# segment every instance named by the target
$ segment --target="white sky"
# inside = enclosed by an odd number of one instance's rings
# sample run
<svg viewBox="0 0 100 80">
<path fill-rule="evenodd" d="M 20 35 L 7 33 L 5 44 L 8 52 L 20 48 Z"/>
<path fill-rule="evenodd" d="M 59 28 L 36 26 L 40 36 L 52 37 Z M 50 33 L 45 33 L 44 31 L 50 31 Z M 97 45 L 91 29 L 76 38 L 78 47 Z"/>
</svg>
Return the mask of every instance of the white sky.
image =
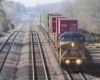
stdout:
<svg viewBox="0 0 100 80">
<path fill-rule="evenodd" d="M 60 2 L 64 0 L 8 0 L 11 1 L 19 2 L 25 5 L 26 7 L 35 6 L 38 4 L 47 4 L 47 3 Z"/>
</svg>

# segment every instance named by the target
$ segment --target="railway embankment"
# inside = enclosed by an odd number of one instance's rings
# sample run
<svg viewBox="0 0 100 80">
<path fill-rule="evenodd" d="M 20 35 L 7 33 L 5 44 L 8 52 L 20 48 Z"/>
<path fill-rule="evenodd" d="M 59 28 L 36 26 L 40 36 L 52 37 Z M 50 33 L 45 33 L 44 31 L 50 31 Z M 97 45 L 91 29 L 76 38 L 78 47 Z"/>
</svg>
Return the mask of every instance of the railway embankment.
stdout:
<svg viewBox="0 0 100 80">
<path fill-rule="evenodd" d="M 89 52 L 92 58 L 92 61 L 91 62 L 96 64 L 100 64 L 100 48 L 96 48 L 96 46 L 92 45 L 88 45 L 90 46 L 85 46 L 86 48 Z"/>
</svg>

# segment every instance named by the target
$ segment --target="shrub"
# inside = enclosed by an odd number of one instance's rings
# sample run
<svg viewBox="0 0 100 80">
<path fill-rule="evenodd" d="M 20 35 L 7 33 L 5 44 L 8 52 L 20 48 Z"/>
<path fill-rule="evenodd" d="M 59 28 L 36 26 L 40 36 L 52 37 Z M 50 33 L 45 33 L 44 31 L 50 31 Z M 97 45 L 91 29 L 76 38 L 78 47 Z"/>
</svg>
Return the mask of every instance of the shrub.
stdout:
<svg viewBox="0 0 100 80">
<path fill-rule="evenodd" d="M 11 28 L 14 29 L 15 27 L 13 23 L 11 23 Z"/>
<path fill-rule="evenodd" d="M 3 27 L 3 32 L 6 32 L 11 29 L 6 25 L 4 26 Z"/>
<path fill-rule="evenodd" d="M 96 43 L 100 43 L 100 39 L 96 39 Z"/>
</svg>

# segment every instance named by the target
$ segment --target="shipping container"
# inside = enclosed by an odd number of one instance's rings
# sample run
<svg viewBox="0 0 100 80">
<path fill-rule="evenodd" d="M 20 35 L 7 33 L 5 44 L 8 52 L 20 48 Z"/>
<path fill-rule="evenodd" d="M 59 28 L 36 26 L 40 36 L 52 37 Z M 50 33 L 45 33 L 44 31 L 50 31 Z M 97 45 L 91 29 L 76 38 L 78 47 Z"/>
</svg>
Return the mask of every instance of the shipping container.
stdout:
<svg viewBox="0 0 100 80">
<path fill-rule="evenodd" d="M 50 19 L 50 25 L 51 31 L 52 33 L 56 32 L 56 18 L 64 18 L 66 17 L 58 16 L 51 16 Z"/>
<path fill-rule="evenodd" d="M 53 16 L 58 15 L 62 15 L 58 13 L 44 13 L 43 12 L 44 19 L 43 23 L 44 22 L 46 26 L 45 25 L 45 29 L 47 32 L 47 27 L 49 27 L 49 16 L 52 15 Z"/>
<path fill-rule="evenodd" d="M 51 23 L 50 17 L 53 16 L 62 16 L 62 14 L 56 13 L 50 13 L 48 14 L 49 18 L 48 16 L 49 23 L 48 27 L 51 28 L 51 26 L 50 21 Z"/>
<path fill-rule="evenodd" d="M 77 32 L 78 25 L 78 21 L 73 19 L 67 18 L 57 18 L 56 21 L 56 33 L 58 40 L 59 40 L 59 35 L 64 33 L 67 32 Z M 58 42 L 58 48 L 59 46 L 59 41 Z"/>
<path fill-rule="evenodd" d="M 77 20 L 66 18 L 57 18 L 56 21 L 56 30 L 57 28 L 56 32 L 57 36 L 60 34 L 64 33 L 65 32 L 77 32 L 78 24 Z"/>
<path fill-rule="evenodd" d="M 67 32 L 77 32 L 78 25 L 78 21 L 76 20 L 70 20 L 69 23 L 69 30 L 68 28 L 69 31 Z"/>
<path fill-rule="evenodd" d="M 38 18 L 38 24 L 39 22 L 41 26 L 45 29 L 45 26 L 47 26 L 46 20 L 45 13 L 41 14 Z"/>
<path fill-rule="evenodd" d="M 43 13 L 38 17 L 38 23 L 40 23 L 41 26 L 44 27 L 45 30 L 46 30 L 46 32 L 48 32 L 47 27 L 49 27 L 49 16 L 56 16 L 56 15 L 61 16 L 62 14 L 59 14 L 59 13 Z M 45 24 L 43 25 L 43 24 Z M 44 26 L 44 25 L 46 25 Z"/>
<path fill-rule="evenodd" d="M 61 19 L 66 19 L 64 20 L 68 19 L 73 20 L 69 18 L 56 18 L 56 34 L 58 37 L 58 20 Z"/>
<path fill-rule="evenodd" d="M 44 13 L 42 14 L 43 18 L 42 22 L 44 23 L 45 27 L 44 28 L 46 31 L 47 33 L 48 21 L 48 14 L 46 13 Z"/>
</svg>

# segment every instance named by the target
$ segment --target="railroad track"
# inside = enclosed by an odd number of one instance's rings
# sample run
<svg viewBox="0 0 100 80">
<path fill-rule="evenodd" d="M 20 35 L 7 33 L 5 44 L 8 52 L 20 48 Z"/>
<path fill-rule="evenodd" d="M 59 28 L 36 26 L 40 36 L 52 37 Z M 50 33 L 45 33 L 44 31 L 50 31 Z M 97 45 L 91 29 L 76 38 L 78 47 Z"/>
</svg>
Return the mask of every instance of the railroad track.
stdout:
<svg viewBox="0 0 100 80">
<path fill-rule="evenodd" d="M 40 50 L 37 47 L 39 43 L 38 43 L 38 41 L 37 41 L 37 36 L 36 36 L 37 33 L 35 31 L 33 32 L 33 35 L 31 30 L 31 36 L 34 36 L 31 38 L 31 44 L 35 46 L 32 46 L 32 52 L 33 52 L 32 56 L 33 56 L 33 80 L 48 80 L 50 78 L 46 79 L 46 77 L 45 77 L 45 72 L 42 72 L 43 71 L 43 68 L 41 67 L 40 66 L 42 62 L 41 62 L 42 60 L 40 60 L 40 57 L 39 54 L 40 52 L 38 52 Z M 78 72 L 78 73 L 71 73 L 66 71 L 66 75 L 63 75 L 66 76 L 66 80 L 87 80 L 85 77 L 81 72 Z M 32 41 L 34 41 L 33 43 Z M 36 54 L 35 52 L 37 52 Z M 39 62 L 40 64 L 38 64 Z M 42 74 L 43 76 L 41 76 Z M 32 39 L 32 38 L 34 38 Z M 34 29 L 33 29 L 34 30 Z M 35 50 L 36 49 L 36 50 Z M 35 54 L 34 53 L 35 53 Z M 43 66 L 43 65 L 42 65 Z M 34 66 L 35 66 L 35 67 Z M 64 70 L 65 71 L 65 70 Z"/>
<path fill-rule="evenodd" d="M 71 80 L 86 80 L 82 74 L 83 73 L 77 72 L 79 73 L 70 73 L 69 71 L 69 74 L 71 78 Z"/>
<path fill-rule="evenodd" d="M 66 71 L 68 78 L 68 80 L 86 80 L 86 79 L 81 72 L 68 72 Z"/>
<path fill-rule="evenodd" d="M 22 26 L 19 30 L 12 33 L 8 38 L 3 45 L 0 50 L 0 75 L 1 75 L 5 62 L 9 54 L 10 48 L 11 50 L 12 45 L 14 42 L 14 41 L 19 33 L 20 32 L 24 29 L 24 25 L 22 25 Z"/>
<path fill-rule="evenodd" d="M 46 63 L 44 57 L 42 47 L 40 42 L 39 37 L 37 33 L 38 32 L 33 31 L 33 33 L 31 30 L 31 42 L 32 46 L 31 44 L 32 54 L 32 63 L 33 67 L 32 65 L 33 71 L 33 80 L 49 80 L 48 72 L 46 67 Z"/>
<path fill-rule="evenodd" d="M 64 69 L 62 69 L 62 72 L 66 80 L 87 80 L 86 76 L 81 72 L 69 72 Z"/>
</svg>

